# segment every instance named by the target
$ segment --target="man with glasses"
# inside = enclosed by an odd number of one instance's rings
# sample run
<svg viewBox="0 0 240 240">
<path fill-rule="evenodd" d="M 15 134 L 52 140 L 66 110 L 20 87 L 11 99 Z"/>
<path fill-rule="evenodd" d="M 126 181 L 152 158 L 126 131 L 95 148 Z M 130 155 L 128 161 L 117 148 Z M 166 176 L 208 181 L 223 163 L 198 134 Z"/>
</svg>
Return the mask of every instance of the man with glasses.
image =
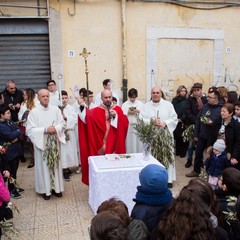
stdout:
<svg viewBox="0 0 240 240">
<path fill-rule="evenodd" d="M 193 87 L 191 88 L 190 95 L 187 100 L 185 108 L 186 124 L 188 126 L 189 126 L 196 123 L 196 120 L 200 110 L 202 109 L 203 105 L 207 103 L 207 99 L 206 96 L 203 96 L 202 89 L 202 84 L 200 83 L 194 83 Z M 193 154 L 193 150 L 194 146 L 193 145 L 193 141 L 191 141 L 189 142 L 188 151 L 188 155 L 187 162 L 185 165 L 186 168 L 189 168 L 191 165 L 192 167 Z"/>
<path fill-rule="evenodd" d="M 198 177 L 200 174 L 203 163 L 202 161 L 205 148 L 212 146 L 217 137 L 217 132 L 214 127 L 215 124 L 219 124 L 221 121 L 221 114 L 220 116 L 221 108 L 220 96 L 216 87 L 211 87 L 208 91 L 207 100 L 207 104 L 203 105 L 203 106 L 196 120 L 196 122 L 194 132 L 194 140 L 198 142 L 197 143 L 194 162 L 194 170 L 187 174 L 186 173 L 186 177 Z"/>
<path fill-rule="evenodd" d="M 61 104 L 60 99 L 60 95 L 58 90 L 57 89 L 56 82 L 54 80 L 50 80 L 45 84 L 47 84 L 47 88 L 49 92 L 50 96 L 49 104 L 55 106 L 59 106 L 61 105 L 60 102 Z"/>
</svg>

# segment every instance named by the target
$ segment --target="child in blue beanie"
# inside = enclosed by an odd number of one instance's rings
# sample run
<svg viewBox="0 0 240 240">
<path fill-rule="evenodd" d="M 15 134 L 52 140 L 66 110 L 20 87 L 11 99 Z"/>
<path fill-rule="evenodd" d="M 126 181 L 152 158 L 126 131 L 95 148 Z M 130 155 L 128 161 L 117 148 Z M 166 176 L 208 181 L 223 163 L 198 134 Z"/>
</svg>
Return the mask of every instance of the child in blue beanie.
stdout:
<svg viewBox="0 0 240 240">
<path fill-rule="evenodd" d="M 149 164 L 148 166 L 144 167 L 140 173 L 139 178 L 141 186 L 137 186 L 137 191 L 135 199 L 133 199 L 136 203 L 132 211 L 131 216 L 132 218 L 142 220 L 147 226 L 150 232 L 155 228 L 164 215 L 173 198 L 171 192 L 168 188 L 168 175 L 167 170 L 163 167 L 159 165 L 155 164 Z"/>
<path fill-rule="evenodd" d="M 222 175 L 223 170 L 227 167 L 230 167 L 231 165 L 230 161 L 227 159 L 227 155 L 225 151 L 226 146 L 224 140 L 222 139 L 216 139 L 218 140 L 214 143 L 213 148 L 210 153 L 210 157 L 206 159 L 205 164 L 208 175 L 208 181 L 211 186 L 212 186 L 213 190 L 217 189 L 218 185 L 218 177 Z"/>
</svg>

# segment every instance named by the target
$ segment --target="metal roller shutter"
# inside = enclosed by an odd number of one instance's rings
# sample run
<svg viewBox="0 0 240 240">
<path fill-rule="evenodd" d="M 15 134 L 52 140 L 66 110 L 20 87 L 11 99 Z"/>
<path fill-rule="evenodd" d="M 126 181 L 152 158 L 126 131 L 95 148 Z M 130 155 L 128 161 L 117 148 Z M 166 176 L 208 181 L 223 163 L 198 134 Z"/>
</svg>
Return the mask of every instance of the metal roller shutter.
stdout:
<svg viewBox="0 0 240 240">
<path fill-rule="evenodd" d="M 5 87 L 5 85 L 8 80 L 13 80 L 16 82 L 17 88 L 23 90 L 30 87 L 36 90 L 45 87 L 46 82 L 51 78 L 50 60 L 49 43 L 49 36 L 46 32 L 46 26 L 44 27 L 45 31 L 42 31 L 42 23 L 34 24 L 30 22 L 28 24 L 25 20 L 24 22 L 15 24 L 11 21 L 10 28 L 10 34 L 1 34 L 3 32 L 9 31 L 9 26 L 8 22 L 5 26 L 4 31 L 0 31 L 0 88 L 2 91 Z M 28 33 L 23 33 L 26 32 L 26 28 Z M 38 32 L 37 34 L 33 32 Z M 46 22 L 43 23 L 46 25 Z"/>
</svg>

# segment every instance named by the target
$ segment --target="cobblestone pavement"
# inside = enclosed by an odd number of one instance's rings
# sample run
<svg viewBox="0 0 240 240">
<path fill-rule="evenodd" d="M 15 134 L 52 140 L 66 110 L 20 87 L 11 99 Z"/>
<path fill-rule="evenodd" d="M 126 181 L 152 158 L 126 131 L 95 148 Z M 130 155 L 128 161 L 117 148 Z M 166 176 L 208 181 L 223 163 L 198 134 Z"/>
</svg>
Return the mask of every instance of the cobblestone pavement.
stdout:
<svg viewBox="0 0 240 240">
<path fill-rule="evenodd" d="M 34 168 L 27 169 L 28 161 L 25 163 L 20 163 L 18 174 L 18 182 L 20 186 L 25 189 L 25 193 L 23 193 L 21 199 L 12 199 L 12 202 L 16 203 L 20 213 L 15 212 L 14 217 L 14 223 L 16 228 L 20 233 L 11 237 L 14 240 L 89 240 L 88 227 L 90 223 L 91 219 L 94 215 L 88 203 L 88 187 L 81 183 L 81 174 L 73 174 L 70 181 L 65 183 L 65 190 L 61 199 L 51 195 L 51 199 L 47 201 L 43 199 L 41 195 L 36 194 L 34 190 Z M 172 190 L 175 197 L 184 185 L 186 185 L 189 180 L 184 175 L 191 170 L 184 167 L 187 158 L 180 158 L 176 157 L 177 181 L 173 183 L 173 188 Z M 6 238 L 1 239 L 5 240 Z"/>
</svg>

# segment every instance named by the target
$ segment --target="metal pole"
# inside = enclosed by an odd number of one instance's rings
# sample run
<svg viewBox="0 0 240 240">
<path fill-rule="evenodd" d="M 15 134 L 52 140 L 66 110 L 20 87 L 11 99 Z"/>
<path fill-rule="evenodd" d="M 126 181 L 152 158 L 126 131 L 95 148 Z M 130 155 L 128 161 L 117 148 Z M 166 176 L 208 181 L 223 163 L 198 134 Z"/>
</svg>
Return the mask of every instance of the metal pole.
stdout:
<svg viewBox="0 0 240 240">
<path fill-rule="evenodd" d="M 124 103 L 127 99 L 127 89 L 128 91 L 127 84 L 128 83 L 127 76 L 127 66 L 126 47 L 127 49 L 126 44 L 127 46 L 126 41 L 126 0 L 122 0 L 121 3 L 121 14 L 122 36 L 122 65 L 123 77 L 122 81 L 123 101 Z"/>
</svg>

